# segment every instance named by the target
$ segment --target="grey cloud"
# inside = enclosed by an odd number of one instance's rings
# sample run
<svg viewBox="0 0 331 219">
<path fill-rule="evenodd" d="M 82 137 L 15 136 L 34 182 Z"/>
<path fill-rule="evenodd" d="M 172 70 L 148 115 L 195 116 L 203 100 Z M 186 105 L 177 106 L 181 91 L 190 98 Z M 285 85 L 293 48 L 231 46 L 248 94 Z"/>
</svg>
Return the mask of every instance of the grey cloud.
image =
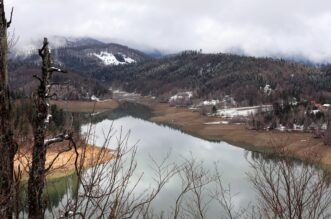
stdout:
<svg viewBox="0 0 331 219">
<path fill-rule="evenodd" d="M 331 60 L 331 14 L 331 1 L 325 0 L 231 0 L 93 0 L 9 0 L 5 1 L 7 7 L 15 6 L 15 16 L 14 25 L 16 34 L 20 36 L 20 45 L 26 45 L 33 39 L 52 35 L 75 36 L 89 36 L 123 43 L 143 49 L 150 48 L 156 48 L 170 53 L 188 49 L 201 49 L 205 52 L 222 52 L 239 50 L 246 54 L 256 56 L 265 56 L 284 55 L 291 56 L 298 55 L 306 57 L 313 61 L 327 62 Z"/>
</svg>

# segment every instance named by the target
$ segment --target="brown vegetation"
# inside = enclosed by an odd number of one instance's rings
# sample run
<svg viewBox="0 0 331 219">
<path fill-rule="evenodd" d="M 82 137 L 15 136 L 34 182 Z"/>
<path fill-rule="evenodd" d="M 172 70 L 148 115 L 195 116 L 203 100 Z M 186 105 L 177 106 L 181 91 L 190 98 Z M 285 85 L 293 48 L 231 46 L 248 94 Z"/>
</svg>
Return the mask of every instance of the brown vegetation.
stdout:
<svg viewBox="0 0 331 219">
<path fill-rule="evenodd" d="M 47 174 L 47 178 L 58 178 L 69 175 L 75 171 L 75 165 L 76 153 L 74 149 L 72 149 L 69 151 L 62 153 L 58 156 L 60 149 L 66 146 L 60 145 L 46 152 L 46 166 L 50 166 L 51 163 L 54 159 L 54 162 L 51 166 L 50 170 Z M 79 155 L 84 154 L 84 157 L 79 156 L 78 163 L 83 162 L 83 169 L 95 166 L 97 164 L 104 163 L 111 160 L 113 158 L 111 150 L 104 148 L 92 145 L 86 145 L 88 146 L 78 148 L 77 151 Z M 25 148 L 17 152 L 15 157 L 14 168 L 16 173 L 22 170 L 22 180 L 26 180 L 28 177 L 29 166 L 31 162 L 31 156 L 30 149 Z M 100 155 L 101 159 L 99 160 Z"/>
</svg>

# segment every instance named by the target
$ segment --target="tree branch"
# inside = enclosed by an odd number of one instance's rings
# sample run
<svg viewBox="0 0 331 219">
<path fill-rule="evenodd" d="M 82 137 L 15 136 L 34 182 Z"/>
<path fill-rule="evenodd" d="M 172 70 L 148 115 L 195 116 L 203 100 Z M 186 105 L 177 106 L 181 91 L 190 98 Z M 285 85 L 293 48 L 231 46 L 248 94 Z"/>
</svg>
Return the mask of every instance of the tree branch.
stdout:
<svg viewBox="0 0 331 219">
<path fill-rule="evenodd" d="M 46 173 L 52 168 L 54 163 L 58 158 L 61 154 L 72 150 L 72 146 L 69 146 L 69 147 L 62 150 L 58 152 L 56 156 L 54 158 L 50 163 L 48 167 L 46 168 L 45 169 L 45 173 Z"/>
<path fill-rule="evenodd" d="M 58 94 L 54 93 L 50 95 L 45 96 L 47 97 L 45 98 L 50 98 L 57 97 L 57 95 Z"/>
<path fill-rule="evenodd" d="M 64 133 L 54 137 L 55 138 L 48 139 L 47 138 L 44 142 L 45 147 L 48 147 L 53 144 L 56 143 L 62 142 L 66 140 L 71 140 L 72 138 L 72 133 L 67 134 L 65 131 Z"/>
<path fill-rule="evenodd" d="M 43 57 L 44 57 L 44 54 L 43 53 L 47 46 L 48 46 L 48 42 L 46 37 L 44 40 L 43 47 L 42 48 L 38 50 L 40 56 Z"/>
<path fill-rule="evenodd" d="M 39 80 L 41 83 L 43 81 L 39 76 L 35 75 L 33 75 L 33 78 L 35 78 Z"/>
<path fill-rule="evenodd" d="M 59 68 L 53 67 L 52 67 L 47 70 L 51 73 L 55 72 L 68 73 L 67 71 Z"/>
<path fill-rule="evenodd" d="M 12 7 L 10 18 L 9 22 L 7 22 L 7 28 L 9 28 L 12 22 L 13 13 L 14 9 L 14 7 Z"/>
</svg>

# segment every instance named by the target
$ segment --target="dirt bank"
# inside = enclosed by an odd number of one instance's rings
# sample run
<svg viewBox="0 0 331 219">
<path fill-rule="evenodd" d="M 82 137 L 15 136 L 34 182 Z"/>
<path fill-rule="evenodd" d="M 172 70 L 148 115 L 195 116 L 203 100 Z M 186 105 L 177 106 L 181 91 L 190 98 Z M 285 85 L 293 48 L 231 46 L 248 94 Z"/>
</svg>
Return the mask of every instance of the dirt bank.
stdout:
<svg viewBox="0 0 331 219">
<path fill-rule="evenodd" d="M 273 147 L 284 146 L 286 145 L 286 149 L 293 153 L 293 156 L 300 159 L 305 160 L 309 159 L 310 154 L 314 153 L 321 159 L 320 163 L 329 167 L 331 167 L 331 147 L 324 145 L 321 139 L 316 139 L 309 133 L 301 133 L 297 132 L 287 133 L 275 131 L 260 131 L 250 130 L 245 124 L 222 124 L 222 118 L 214 117 L 204 116 L 197 112 L 193 112 L 185 108 L 170 107 L 167 103 L 159 103 L 145 99 L 142 99 L 142 103 L 149 106 L 153 112 L 153 116 L 150 120 L 154 122 L 168 124 L 178 128 L 187 133 L 197 137 L 209 140 L 218 140 L 225 141 L 234 145 L 254 151 L 264 151 L 269 150 Z"/>
<path fill-rule="evenodd" d="M 58 156 L 60 149 L 52 149 L 47 151 L 47 155 L 46 168 L 54 161 L 51 169 L 47 174 L 47 178 L 59 178 L 64 176 L 69 175 L 75 171 L 76 153 L 74 149 L 63 153 Z M 98 164 L 104 163 L 112 159 L 112 152 L 108 149 L 102 148 L 95 146 L 88 146 L 84 147 L 80 147 L 77 151 L 79 155 L 78 163 L 82 162 L 84 168 L 88 168 L 94 166 Z M 16 154 L 15 159 L 15 170 L 17 173 L 19 168 L 22 172 L 22 179 L 26 180 L 28 176 L 28 166 L 31 161 L 31 153 L 21 150 Z"/>
</svg>

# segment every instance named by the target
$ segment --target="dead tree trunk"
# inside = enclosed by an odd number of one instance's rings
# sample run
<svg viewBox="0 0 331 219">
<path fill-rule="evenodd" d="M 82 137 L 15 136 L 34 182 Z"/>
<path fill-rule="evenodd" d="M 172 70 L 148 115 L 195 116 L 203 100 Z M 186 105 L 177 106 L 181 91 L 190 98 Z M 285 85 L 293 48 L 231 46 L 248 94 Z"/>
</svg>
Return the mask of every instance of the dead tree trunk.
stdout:
<svg viewBox="0 0 331 219">
<path fill-rule="evenodd" d="M 46 168 L 45 165 L 47 148 L 51 146 L 52 144 L 66 140 L 71 140 L 71 134 L 66 134 L 66 132 L 53 138 L 46 140 L 45 139 L 47 128 L 51 115 L 49 115 L 49 105 L 48 100 L 52 95 L 50 94 L 51 88 L 51 78 L 53 72 L 64 72 L 60 69 L 51 67 L 51 60 L 47 37 L 45 38 L 43 43 L 43 47 L 38 51 L 42 59 L 42 73 L 41 77 L 35 75 L 34 77 L 38 79 L 40 83 L 37 92 L 34 96 L 34 103 L 36 110 L 33 124 L 34 140 L 34 145 L 32 155 L 32 165 L 29 173 L 28 188 L 28 196 L 29 218 L 38 219 L 44 217 L 44 205 L 42 196 L 43 192 L 46 172 L 50 167 Z"/>
<path fill-rule="evenodd" d="M 50 56 L 47 39 L 44 40 L 43 48 L 39 50 L 39 54 L 42 59 L 42 77 L 38 78 L 40 82 L 36 96 L 34 98 L 34 102 L 36 109 L 36 114 L 34 120 L 33 126 L 34 138 L 34 144 L 32 158 L 32 166 L 29 175 L 28 188 L 29 210 L 29 218 L 43 218 L 43 211 L 42 194 L 44 186 L 46 153 L 46 147 L 44 147 L 44 142 L 46 131 L 46 126 L 48 114 L 47 97 L 47 85 L 49 80 L 50 75 L 48 71 L 50 67 L 51 63 Z"/>
<path fill-rule="evenodd" d="M 13 168 L 14 156 L 17 150 L 17 146 L 14 141 L 12 128 L 11 121 L 11 104 L 9 92 L 8 78 L 7 61 L 8 46 L 7 39 L 7 29 L 11 23 L 11 17 L 8 23 L 5 16 L 4 4 L 3 0 L 0 0 L 0 218 L 12 218 L 12 209 L 13 183 Z"/>
</svg>

